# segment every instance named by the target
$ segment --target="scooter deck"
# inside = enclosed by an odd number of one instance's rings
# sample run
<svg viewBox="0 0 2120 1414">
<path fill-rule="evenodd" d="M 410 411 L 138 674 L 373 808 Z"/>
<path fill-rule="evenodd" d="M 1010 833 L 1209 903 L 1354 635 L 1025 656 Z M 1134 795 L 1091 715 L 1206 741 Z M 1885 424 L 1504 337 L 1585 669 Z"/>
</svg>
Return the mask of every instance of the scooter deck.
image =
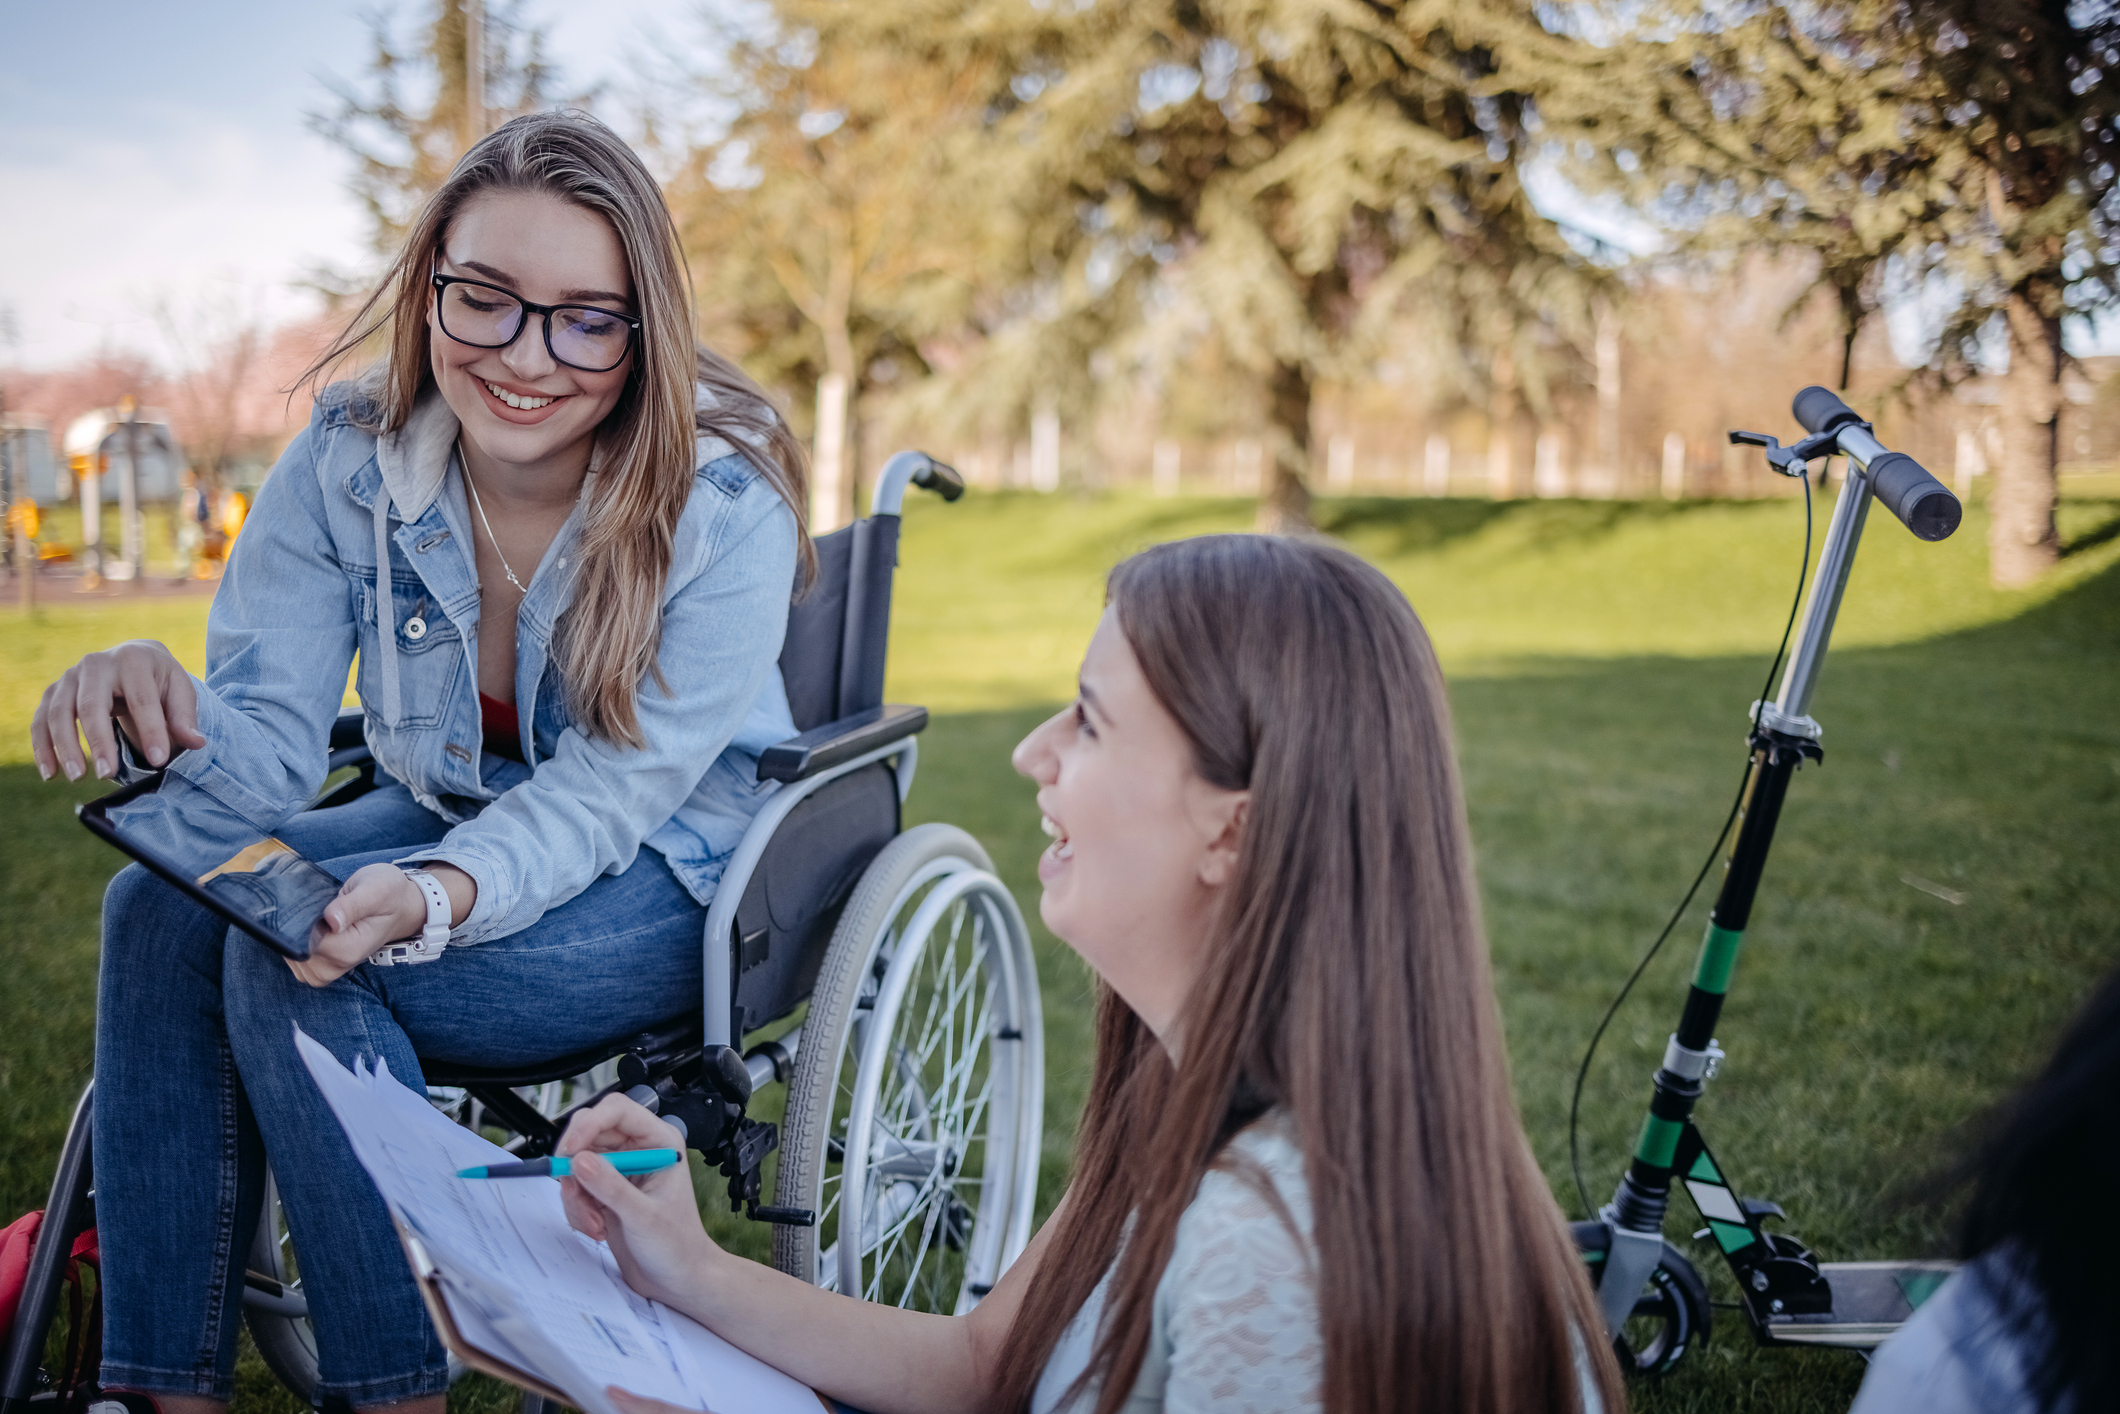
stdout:
<svg viewBox="0 0 2120 1414">
<path fill-rule="evenodd" d="M 1958 1263 L 1946 1261 L 1879 1261 L 1871 1262 L 1824 1262 L 1819 1269 L 1828 1281 L 1834 1299 L 1832 1312 L 1802 1315 L 1769 1314 L 1754 1322 L 1764 1342 L 1868 1350 L 1884 1343 L 1957 1268 Z"/>
</svg>

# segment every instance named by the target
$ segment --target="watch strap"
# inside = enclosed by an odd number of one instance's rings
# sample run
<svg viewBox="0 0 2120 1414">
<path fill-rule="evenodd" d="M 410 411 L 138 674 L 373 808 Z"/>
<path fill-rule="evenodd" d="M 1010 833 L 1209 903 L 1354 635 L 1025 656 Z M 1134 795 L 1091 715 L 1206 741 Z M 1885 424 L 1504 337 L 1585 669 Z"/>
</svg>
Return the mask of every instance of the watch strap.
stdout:
<svg viewBox="0 0 2120 1414">
<path fill-rule="evenodd" d="M 403 866 L 404 875 L 420 890 L 426 905 L 426 920 L 418 937 L 392 943 L 374 953 L 369 960 L 376 965 L 410 964 L 435 960 L 446 950 L 449 941 L 452 908 L 447 894 L 439 880 L 425 869 Z"/>
</svg>

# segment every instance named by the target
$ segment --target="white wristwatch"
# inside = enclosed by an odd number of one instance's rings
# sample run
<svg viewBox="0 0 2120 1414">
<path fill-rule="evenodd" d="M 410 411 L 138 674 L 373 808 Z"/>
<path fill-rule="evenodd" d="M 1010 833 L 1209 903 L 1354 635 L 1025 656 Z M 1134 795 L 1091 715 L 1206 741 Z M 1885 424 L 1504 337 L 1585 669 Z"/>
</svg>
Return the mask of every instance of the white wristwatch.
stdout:
<svg viewBox="0 0 2120 1414">
<path fill-rule="evenodd" d="M 392 943 L 372 954 L 369 961 L 376 965 L 412 964 L 431 961 L 441 956 L 448 946 L 452 908 L 447 894 L 439 881 L 424 869 L 405 867 L 402 872 L 420 889 L 426 903 L 427 914 L 425 924 L 417 938 Z"/>
</svg>

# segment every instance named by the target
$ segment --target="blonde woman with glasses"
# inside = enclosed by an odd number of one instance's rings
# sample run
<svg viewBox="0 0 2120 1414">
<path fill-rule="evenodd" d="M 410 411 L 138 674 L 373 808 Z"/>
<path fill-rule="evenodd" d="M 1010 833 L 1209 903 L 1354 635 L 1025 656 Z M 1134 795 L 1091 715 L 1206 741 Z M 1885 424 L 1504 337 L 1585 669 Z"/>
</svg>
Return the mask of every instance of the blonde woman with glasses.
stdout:
<svg viewBox="0 0 2120 1414">
<path fill-rule="evenodd" d="M 441 1412 L 448 1369 L 378 1198 L 288 1047 L 292 1021 L 346 1060 L 365 1052 L 416 1086 L 419 1057 L 514 1066 L 565 1055 L 666 1021 L 699 993 L 703 920 L 726 859 L 762 802 L 757 753 L 795 733 L 777 665 L 790 600 L 809 560 L 800 449 L 751 381 L 694 342 L 689 282 L 671 219 L 651 175 L 612 131 L 584 115 L 519 117 L 476 144 L 424 207 L 384 281 L 311 376 L 380 338 L 387 354 L 363 377 L 330 385 L 262 488 L 210 612 L 206 676 L 191 678 L 162 644 L 136 641 L 85 657 L 46 692 L 33 725 L 33 753 L 46 779 L 167 766 L 166 795 L 198 836 L 276 834 L 344 880 L 301 963 L 288 964 L 133 865 L 112 881 L 104 902 L 94 1133 L 106 1317 L 102 1379 L 108 1397 L 133 1408 L 211 1414 L 231 1397 L 243 1271 L 269 1153 L 297 1244 L 318 1341 L 322 1401 Z M 301 814 L 324 776 L 327 738 L 354 661 L 381 788 L 343 807 Z"/>
</svg>

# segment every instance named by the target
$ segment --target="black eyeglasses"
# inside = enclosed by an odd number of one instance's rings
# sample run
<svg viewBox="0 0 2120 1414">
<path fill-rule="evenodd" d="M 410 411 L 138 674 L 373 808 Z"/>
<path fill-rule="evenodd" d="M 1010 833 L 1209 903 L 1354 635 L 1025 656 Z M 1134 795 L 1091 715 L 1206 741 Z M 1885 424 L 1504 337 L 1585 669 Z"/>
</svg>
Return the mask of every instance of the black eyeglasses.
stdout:
<svg viewBox="0 0 2120 1414">
<path fill-rule="evenodd" d="M 521 335 L 530 314 L 543 316 L 544 338 L 549 354 L 559 363 L 587 372 L 610 371 L 623 361 L 644 324 L 639 318 L 591 306 L 534 304 L 494 284 L 435 273 L 431 278 L 437 294 L 437 312 L 443 332 L 460 344 L 493 350 L 508 347 Z"/>
</svg>

